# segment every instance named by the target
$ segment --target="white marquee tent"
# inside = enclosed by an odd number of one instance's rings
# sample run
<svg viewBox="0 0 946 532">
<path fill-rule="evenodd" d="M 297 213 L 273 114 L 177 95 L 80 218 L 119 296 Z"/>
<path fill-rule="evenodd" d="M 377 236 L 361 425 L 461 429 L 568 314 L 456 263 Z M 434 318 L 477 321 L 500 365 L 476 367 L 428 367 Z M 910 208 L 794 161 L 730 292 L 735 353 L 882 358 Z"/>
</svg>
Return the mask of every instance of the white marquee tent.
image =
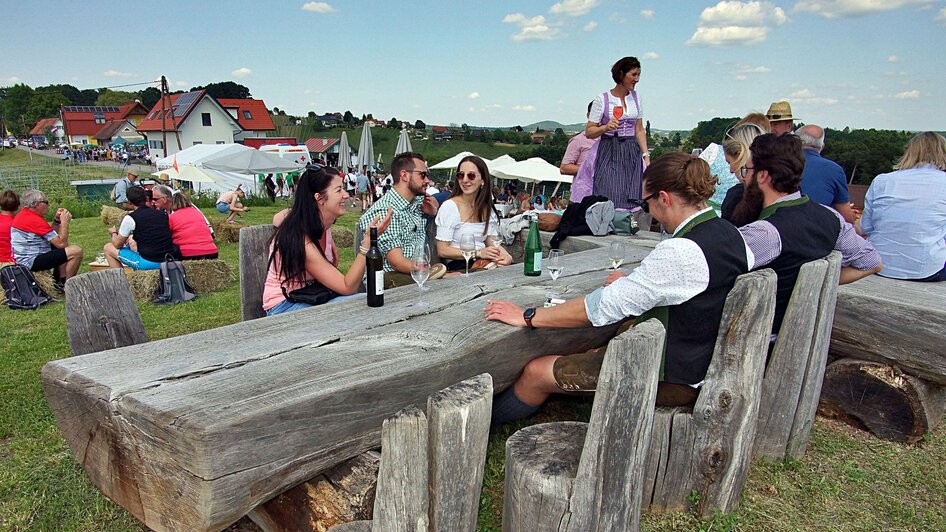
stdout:
<svg viewBox="0 0 946 532">
<path fill-rule="evenodd" d="M 168 157 L 160 159 L 156 162 L 158 170 L 174 169 L 181 170 L 187 165 L 192 165 L 201 169 L 203 174 L 211 176 L 215 181 L 193 180 L 195 191 L 208 190 L 223 192 L 234 189 L 240 184 L 249 193 L 257 193 L 258 183 L 255 175 L 269 173 L 284 173 L 303 169 L 301 165 L 273 154 L 262 152 L 240 144 L 200 144 L 188 148 Z M 189 182 L 186 176 L 174 176 L 169 177 Z"/>
</svg>

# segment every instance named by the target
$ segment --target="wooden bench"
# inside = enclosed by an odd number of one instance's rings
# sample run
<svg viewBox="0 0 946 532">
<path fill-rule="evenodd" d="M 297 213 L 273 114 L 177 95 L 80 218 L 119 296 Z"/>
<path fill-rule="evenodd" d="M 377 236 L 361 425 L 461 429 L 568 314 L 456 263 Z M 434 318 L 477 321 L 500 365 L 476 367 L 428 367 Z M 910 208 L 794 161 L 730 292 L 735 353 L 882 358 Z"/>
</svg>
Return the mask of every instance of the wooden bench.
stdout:
<svg viewBox="0 0 946 532">
<path fill-rule="evenodd" d="M 276 228 L 271 224 L 266 224 L 241 228 L 239 240 L 239 278 L 240 284 L 242 320 L 246 321 L 263 317 L 266 315 L 262 307 L 262 294 L 268 270 L 269 244 Z"/>
<path fill-rule="evenodd" d="M 868 429 L 881 438 L 910 443 L 915 442 L 941 422 L 946 402 L 946 283 L 925 283 L 891 279 L 874 275 L 840 287 L 830 346 L 831 356 L 841 359 L 832 363 L 826 371 L 822 407 L 823 413 L 853 422 Z"/>
<path fill-rule="evenodd" d="M 816 414 L 825 369 L 831 328 L 834 318 L 841 259 L 839 252 L 832 252 L 828 257 L 804 264 L 800 269 L 784 318 L 783 323 L 765 369 L 754 455 L 774 460 L 799 459 L 804 455 Z"/>
<path fill-rule="evenodd" d="M 65 287 L 67 333 L 70 347 L 73 356 L 133 345 L 147 342 L 148 338 L 130 290 L 128 282 L 121 269 L 115 268 L 88 273 L 67 279 Z"/>
</svg>

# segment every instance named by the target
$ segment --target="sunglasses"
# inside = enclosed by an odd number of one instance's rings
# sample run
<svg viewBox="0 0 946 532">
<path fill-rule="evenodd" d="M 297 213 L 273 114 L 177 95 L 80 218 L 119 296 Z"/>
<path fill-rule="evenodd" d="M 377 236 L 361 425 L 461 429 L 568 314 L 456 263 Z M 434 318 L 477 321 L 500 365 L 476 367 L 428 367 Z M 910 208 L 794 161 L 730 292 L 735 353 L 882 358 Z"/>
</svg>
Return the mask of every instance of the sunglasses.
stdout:
<svg viewBox="0 0 946 532">
<path fill-rule="evenodd" d="M 468 180 L 472 181 L 478 179 L 480 177 L 477 173 L 471 172 L 457 172 L 456 176 L 458 181 L 463 180 Z"/>
<path fill-rule="evenodd" d="M 653 193 L 642 199 L 633 199 L 629 200 L 630 203 L 641 208 L 644 213 L 649 213 L 649 206 L 647 202 L 652 199 L 656 199 L 659 195 L 659 191 Z"/>
<path fill-rule="evenodd" d="M 43 199 L 45 200 L 40 200 L 35 203 L 42 203 L 48 205 L 50 204 L 49 200 L 47 200 Z"/>
<path fill-rule="evenodd" d="M 791 115 L 776 114 L 772 114 L 767 117 L 771 120 L 792 120 Z"/>
<path fill-rule="evenodd" d="M 418 173 L 423 178 L 428 178 L 430 174 L 429 173 L 428 171 L 422 171 L 414 170 L 410 170 L 411 173 Z"/>
</svg>

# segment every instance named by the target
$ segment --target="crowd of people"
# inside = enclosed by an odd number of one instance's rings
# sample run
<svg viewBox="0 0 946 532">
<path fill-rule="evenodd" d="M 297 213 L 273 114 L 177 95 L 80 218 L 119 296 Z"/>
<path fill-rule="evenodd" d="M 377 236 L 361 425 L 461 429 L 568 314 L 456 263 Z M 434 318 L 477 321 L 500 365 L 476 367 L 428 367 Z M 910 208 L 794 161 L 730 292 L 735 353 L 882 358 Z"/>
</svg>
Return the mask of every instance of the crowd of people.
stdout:
<svg viewBox="0 0 946 532">
<path fill-rule="evenodd" d="M 124 146 L 114 147 L 92 147 L 88 146 L 76 147 L 61 146 L 56 149 L 58 154 L 62 155 L 63 160 L 70 160 L 77 163 L 82 163 L 90 161 L 99 162 L 114 162 L 122 165 L 126 165 L 132 161 L 137 161 L 147 165 L 151 164 L 150 153 L 146 147 L 137 148 Z"/>
</svg>

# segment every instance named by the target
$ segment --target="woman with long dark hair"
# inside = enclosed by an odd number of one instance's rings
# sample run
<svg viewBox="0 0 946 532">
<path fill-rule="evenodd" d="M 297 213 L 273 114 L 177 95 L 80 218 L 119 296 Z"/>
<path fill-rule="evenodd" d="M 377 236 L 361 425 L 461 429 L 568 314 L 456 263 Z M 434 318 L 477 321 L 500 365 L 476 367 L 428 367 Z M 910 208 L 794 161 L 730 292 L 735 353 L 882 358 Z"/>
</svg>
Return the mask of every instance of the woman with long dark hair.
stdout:
<svg viewBox="0 0 946 532">
<path fill-rule="evenodd" d="M 310 303 L 290 301 L 290 293 L 301 288 L 318 283 L 338 295 L 332 302 L 356 293 L 366 270 L 365 256 L 370 243 L 370 232 L 366 231 L 363 241 L 348 272 L 343 275 L 338 268 L 338 252 L 331 235 L 331 225 L 346 212 L 346 202 L 349 197 L 344 188 L 339 172 L 334 168 L 311 165 L 298 181 L 293 206 L 282 219 L 272 239 L 268 271 L 263 293 L 263 307 L 268 316 L 314 306 Z M 388 227 L 391 216 L 390 210 L 384 219 L 375 219 L 371 225 L 381 233 Z"/>
<path fill-rule="evenodd" d="M 460 250 L 460 242 L 463 234 L 472 234 L 476 248 L 475 258 L 488 260 L 500 265 L 512 264 L 512 256 L 498 244 L 498 234 L 499 220 L 494 208 L 494 200 L 489 182 L 489 172 L 486 164 L 480 157 L 471 155 L 462 159 L 458 166 L 452 188 L 452 196 L 442 204 L 436 216 L 437 235 L 437 252 L 441 259 L 446 259 L 448 270 L 455 271 L 464 269 L 466 265 Z"/>
</svg>

